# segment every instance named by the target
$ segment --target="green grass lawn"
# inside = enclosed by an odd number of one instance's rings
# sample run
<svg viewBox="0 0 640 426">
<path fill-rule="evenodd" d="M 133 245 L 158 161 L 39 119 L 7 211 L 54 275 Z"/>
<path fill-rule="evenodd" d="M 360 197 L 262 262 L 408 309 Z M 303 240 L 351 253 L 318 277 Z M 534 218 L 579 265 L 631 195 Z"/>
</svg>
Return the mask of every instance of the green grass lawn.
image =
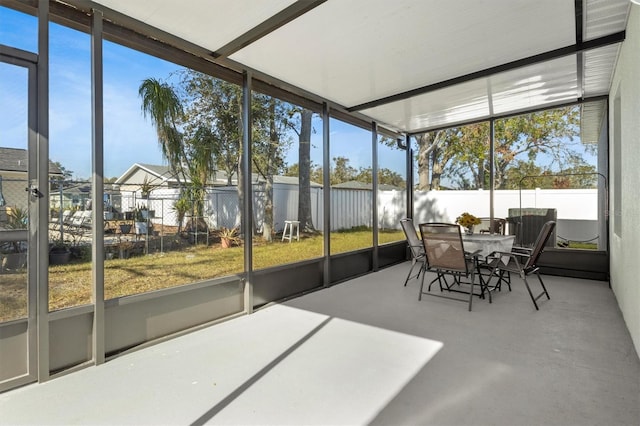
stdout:
<svg viewBox="0 0 640 426">
<path fill-rule="evenodd" d="M 182 249 L 131 257 L 127 259 L 106 259 L 104 269 L 105 299 L 109 299 L 177 286 L 243 272 L 243 246 L 221 249 L 219 244 L 207 245 L 194 245 Z M 90 303 L 92 290 L 92 262 L 75 262 L 64 265 L 49 266 L 49 311 Z M 307 236 L 292 242 L 276 240 L 270 244 L 256 238 L 253 249 L 254 269 L 258 269 L 315 258 L 323 257 L 323 236 Z M 0 322 L 26 316 L 26 273 L 0 274 Z M 331 234 L 331 250 L 333 254 L 351 251 L 372 246 L 372 231 L 352 232 L 336 232 Z M 380 231 L 379 236 L 380 245 L 405 239 L 401 231 Z"/>
<path fill-rule="evenodd" d="M 131 257 L 127 259 L 106 259 L 104 268 L 105 300 L 152 291 L 225 276 L 242 273 L 244 262 L 243 258 L 244 250 L 241 246 L 224 249 L 218 243 L 210 245 L 194 245 L 175 250 Z M 87 261 L 75 261 L 68 264 L 49 266 L 49 311 L 91 303 L 92 263 Z M 312 236 L 303 236 L 300 241 L 284 242 L 277 240 L 267 243 L 258 238 L 253 241 L 254 270 L 316 258 L 323 257 L 323 234 Z M 26 316 L 26 273 L 0 274 L 0 322 Z M 371 247 L 372 233 L 366 230 L 335 232 L 331 234 L 331 253 L 336 254 Z M 379 236 L 380 244 L 404 240 L 402 231 L 380 231 Z M 595 249 L 594 244 L 571 244 L 569 248 Z"/>
</svg>

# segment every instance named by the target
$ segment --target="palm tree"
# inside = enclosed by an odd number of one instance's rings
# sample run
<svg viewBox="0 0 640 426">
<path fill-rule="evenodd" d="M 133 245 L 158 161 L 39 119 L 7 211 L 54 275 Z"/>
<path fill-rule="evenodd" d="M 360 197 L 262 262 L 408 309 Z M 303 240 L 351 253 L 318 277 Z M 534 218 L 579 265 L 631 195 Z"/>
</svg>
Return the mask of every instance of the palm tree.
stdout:
<svg viewBox="0 0 640 426">
<path fill-rule="evenodd" d="M 184 179 L 183 161 L 188 164 L 188 156 L 185 154 L 182 133 L 178 130 L 178 125 L 181 121 L 183 116 L 183 108 L 180 99 L 169 84 L 160 81 L 154 78 L 147 78 L 141 84 L 139 88 L 139 95 L 142 99 L 142 111 L 145 118 L 149 116 L 156 129 L 158 139 L 163 155 L 167 160 L 171 169 L 182 174 Z"/>
</svg>

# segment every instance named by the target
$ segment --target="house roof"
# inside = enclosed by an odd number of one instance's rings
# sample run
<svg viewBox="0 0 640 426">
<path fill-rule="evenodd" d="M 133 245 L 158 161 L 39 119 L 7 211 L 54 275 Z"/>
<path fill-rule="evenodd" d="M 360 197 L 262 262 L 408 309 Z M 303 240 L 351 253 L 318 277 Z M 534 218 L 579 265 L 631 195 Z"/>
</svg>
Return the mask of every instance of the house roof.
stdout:
<svg viewBox="0 0 640 426">
<path fill-rule="evenodd" d="M 2 171 L 21 172 L 27 173 L 28 153 L 26 149 L 12 148 L 0 147 L 0 174 Z M 53 162 L 49 160 L 49 175 L 62 175 L 62 172 L 58 166 Z"/>
<path fill-rule="evenodd" d="M 375 121 L 381 128 L 408 134 L 527 111 L 598 98 L 609 94 L 613 71 L 625 33 L 630 6 L 629 0 L 499 0 L 465 1 L 409 0 L 275 0 L 259 2 L 252 0 L 209 0 L 136 2 L 128 0 L 63 0 L 82 11 L 101 10 L 107 20 L 154 40 L 158 40 L 215 63 L 210 69 L 219 69 L 221 73 L 251 71 L 254 81 L 277 87 L 321 105 L 326 101 L 332 112 Z M 120 35 L 119 41 L 126 44 L 128 40 Z"/>
<path fill-rule="evenodd" d="M 373 183 L 367 183 L 359 181 L 352 180 L 352 181 L 343 182 L 338 184 L 332 185 L 332 188 L 343 189 L 369 190 L 370 192 L 373 188 Z M 403 189 L 393 185 L 387 184 L 378 184 L 378 190 L 401 190 Z"/>
<path fill-rule="evenodd" d="M 179 183 L 175 174 L 167 165 L 155 165 L 139 163 L 135 163 L 116 180 L 115 184 L 142 184 L 142 179 L 139 183 L 130 181 L 131 177 L 139 170 L 143 170 L 149 175 L 154 177 L 148 182 L 152 185 L 175 184 Z M 226 172 L 222 171 L 216 171 L 214 180 L 208 184 L 219 186 L 226 186 L 228 181 Z M 298 177 L 282 176 L 278 175 L 274 177 L 274 183 L 294 185 L 298 185 Z M 252 182 L 257 183 L 264 182 L 264 179 L 258 173 L 252 173 Z M 232 185 L 237 185 L 237 175 L 232 176 Z M 311 187 L 320 187 L 323 186 L 315 182 L 311 182 Z"/>
</svg>

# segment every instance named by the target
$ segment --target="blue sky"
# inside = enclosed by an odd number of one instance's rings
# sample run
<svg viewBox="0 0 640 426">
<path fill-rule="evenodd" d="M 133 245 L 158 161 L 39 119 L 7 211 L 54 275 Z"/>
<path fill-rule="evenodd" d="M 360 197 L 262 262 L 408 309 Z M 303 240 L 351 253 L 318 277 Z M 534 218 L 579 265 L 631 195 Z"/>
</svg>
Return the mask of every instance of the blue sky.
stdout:
<svg viewBox="0 0 640 426">
<path fill-rule="evenodd" d="M 145 78 L 152 77 L 166 80 L 179 66 L 106 41 L 103 43 L 104 65 L 104 105 L 105 177 L 119 176 L 135 162 L 155 164 L 165 164 L 158 148 L 156 134 L 150 122 L 143 117 L 137 88 Z M 91 173 L 91 124 L 90 39 L 89 35 L 55 24 L 50 24 L 50 158 L 61 163 L 78 178 L 88 178 Z M 24 92 L 26 88 L 26 72 L 13 66 L 0 66 L 3 82 L 0 86 L 2 101 L 0 105 L 0 145 L 26 149 L 26 104 Z M 331 157 L 342 156 L 349 158 L 352 167 L 371 167 L 371 136 L 368 132 L 332 119 L 331 124 Z M 37 53 L 36 18 L 0 6 L 0 43 Z M 396 151 L 381 155 L 380 166 L 390 168 L 404 174 L 404 154 Z M 317 164 L 322 163 L 322 126 L 319 118 L 314 125 L 316 132 L 312 137 L 312 161 Z M 293 147 L 286 155 L 287 164 L 297 163 L 297 150 Z"/>
<path fill-rule="evenodd" d="M 118 177 L 134 163 L 164 164 L 157 142 L 155 130 L 142 114 L 137 89 L 143 80 L 150 77 L 166 80 L 182 67 L 107 41 L 103 42 L 104 79 L 104 107 L 105 177 Z M 55 24 L 50 24 L 50 158 L 60 163 L 78 178 L 88 178 L 91 174 L 91 124 L 90 39 L 89 35 Z M 24 69 L 0 63 L 0 146 L 26 148 L 26 74 Z M 352 168 L 371 167 L 371 132 L 332 119 L 330 124 L 331 157 L 343 156 L 349 158 Z M 32 52 L 37 52 L 36 18 L 0 6 L 0 43 Z M 404 176 L 405 160 L 404 153 L 379 145 L 379 167 L 392 169 Z M 312 162 L 322 164 L 322 125 L 320 119 L 315 119 L 312 140 Z M 286 164 L 297 163 L 298 153 L 294 145 L 286 154 Z M 595 157 L 586 156 L 594 164 Z"/>
</svg>

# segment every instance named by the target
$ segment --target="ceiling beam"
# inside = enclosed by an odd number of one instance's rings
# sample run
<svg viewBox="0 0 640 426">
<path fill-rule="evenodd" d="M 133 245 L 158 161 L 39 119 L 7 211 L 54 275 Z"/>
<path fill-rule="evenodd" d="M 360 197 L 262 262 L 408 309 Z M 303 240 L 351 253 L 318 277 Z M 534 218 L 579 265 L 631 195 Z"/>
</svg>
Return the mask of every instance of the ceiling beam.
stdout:
<svg viewBox="0 0 640 426">
<path fill-rule="evenodd" d="M 225 45 L 218 49 L 213 54 L 213 58 L 227 57 L 265 36 L 276 30 L 316 7 L 328 0 L 299 0 L 261 23 Z"/>
<path fill-rule="evenodd" d="M 425 133 L 449 129 L 454 127 L 465 126 L 485 122 L 489 120 L 497 120 L 506 119 L 517 116 L 526 114 L 530 114 L 559 108 L 568 107 L 593 102 L 608 100 L 608 95 L 599 95 L 586 98 L 580 98 L 564 102 L 548 104 L 543 105 L 533 108 L 525 108 L 495 115 L 487 115 L 471 120 L 466 120 L 458 121 L 444 125 L 435 127 L 426 127 L 421 129 L 417 129 L 405 134 L 410 137 Z"/>
<path fill-rule="evenodd" d="M 583 41 L 583 21 L 584 17 L 583 8 L 584 0 L 575 0 L 575 4 L 574 8 L 575 12 L 575 35 L 576 45 L 580 45 Z"/>
<path fill-rule="evenodd" d="M 575 16 L 575 35 L 576 45 L 579 45 L 583 43 L 583 30 L 584 14 L 583 10 L 584 6 L 584 0 L 575 0 L 574 4 Z M 578 87 L 580 97 L 584 96 L 584 56 L 582 52 L 579 52 L 576 56 L 576 61 L 577 89 Z"/>
<path fill-rule="evenodd" d="M 557 49 L 482 70 L 436 83 L 389 96 L 347 108 L 349 112 L 360 111 L 411 98 L 420 95 L 480 78 L 489 77 L 496 74 L 571 55 L 585 51 L 605 46 L 622 42 L 625 38 L 625 30 L 595 39 Z"/>
</svg>

